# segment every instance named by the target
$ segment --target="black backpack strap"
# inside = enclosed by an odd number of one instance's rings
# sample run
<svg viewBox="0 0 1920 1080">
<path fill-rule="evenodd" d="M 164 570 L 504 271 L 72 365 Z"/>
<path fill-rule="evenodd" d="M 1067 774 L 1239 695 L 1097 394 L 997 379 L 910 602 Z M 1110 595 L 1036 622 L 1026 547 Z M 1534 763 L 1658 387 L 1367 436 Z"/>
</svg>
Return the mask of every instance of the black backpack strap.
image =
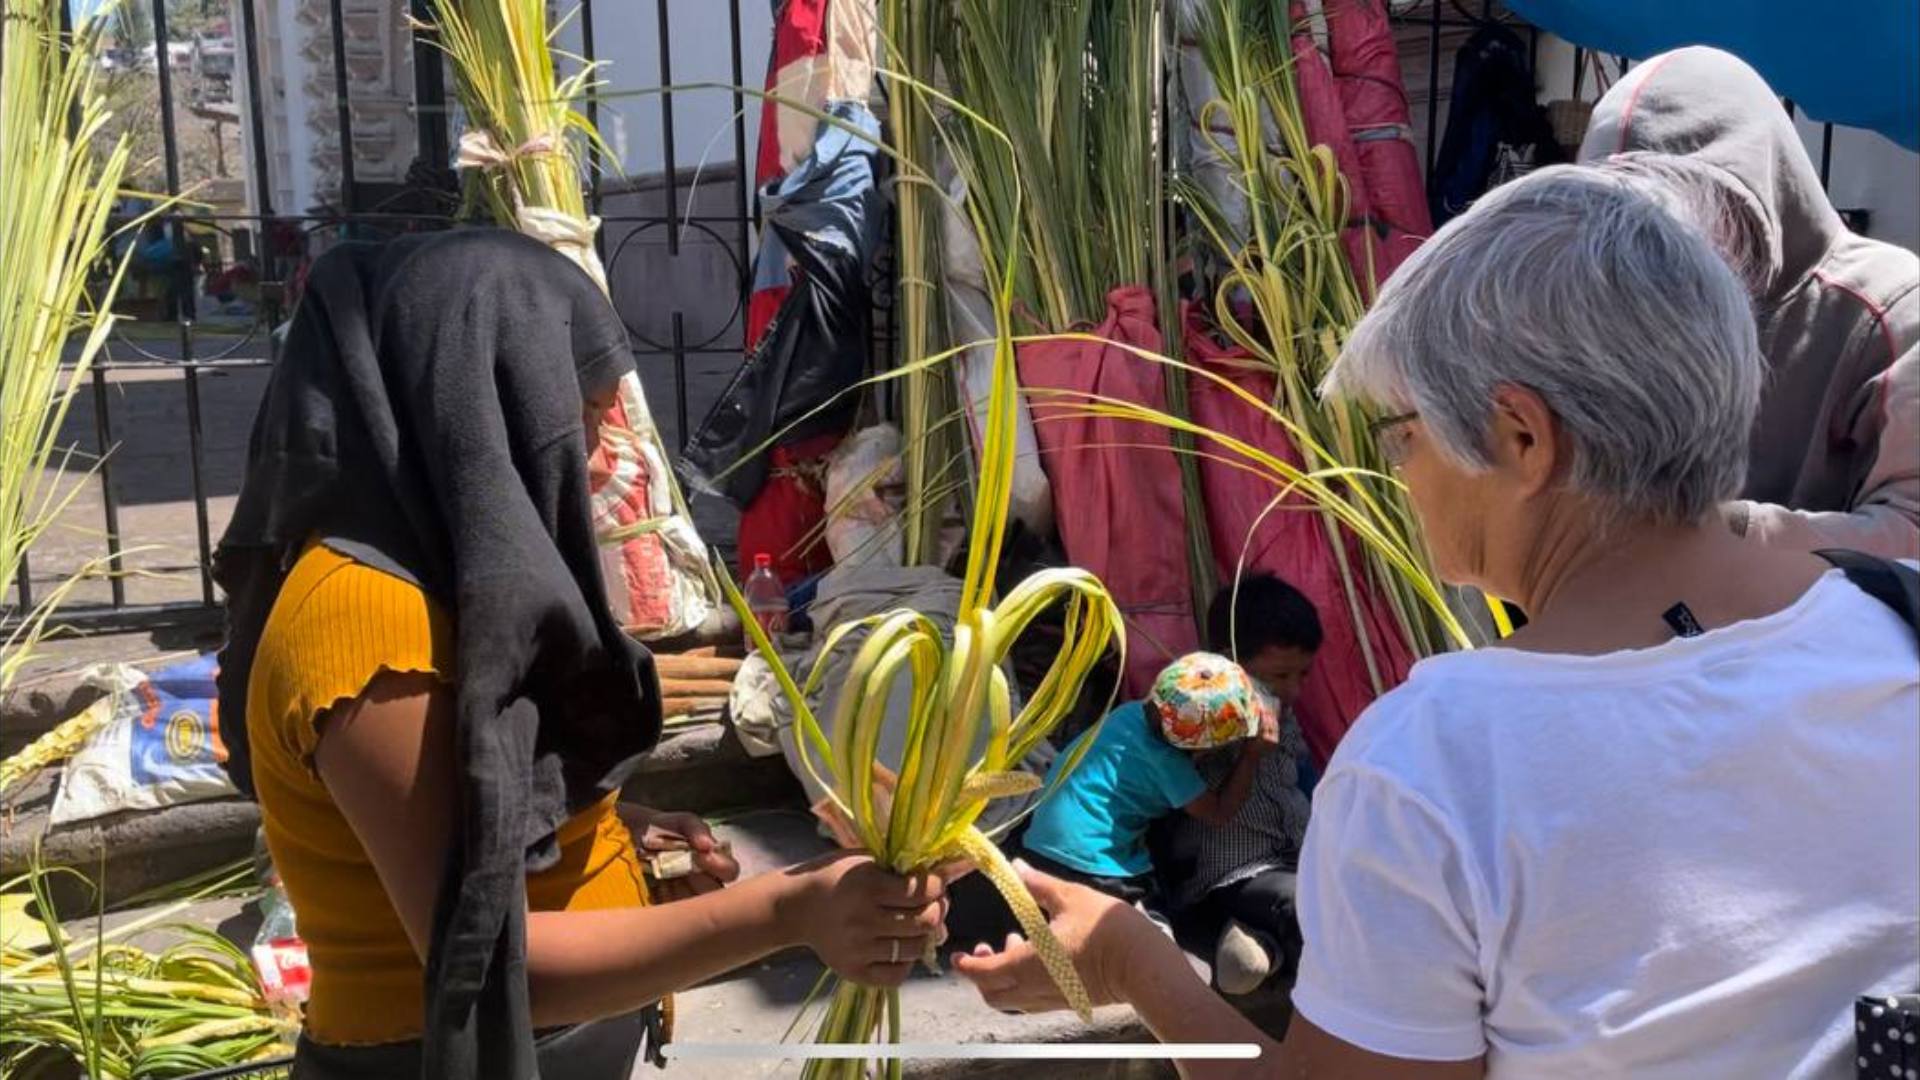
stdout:
<svg viewBox="0 0 1920 1080">
<path fill-rule="evenodd" d="M 1850 582 L 1888 606 L 1910 627 L 1920 634 L 1920 571 L 1899 562 L 1846 549 L 1825 549 L 1813 552 L 1843 571 Z"/>
</svg>

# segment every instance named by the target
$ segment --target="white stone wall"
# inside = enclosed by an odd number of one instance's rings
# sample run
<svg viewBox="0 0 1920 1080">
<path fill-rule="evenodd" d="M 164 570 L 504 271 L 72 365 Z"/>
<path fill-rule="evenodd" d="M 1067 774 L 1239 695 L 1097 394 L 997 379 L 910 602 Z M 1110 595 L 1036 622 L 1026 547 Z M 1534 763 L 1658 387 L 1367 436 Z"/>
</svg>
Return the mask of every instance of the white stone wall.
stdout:
<svg viewBox="0 0 1920 1080">
<path fill-rule="evenodd" d="M 630 176 L 641 177 L 657 174 L 665 167 L 663 111 L 659 96 L 619 96 L 661 86 L 659 44 L 659 0 L 595 0 L 594 13 L 595 46 L 605 84 L 599 117 L 602 133 Z M 697 83 L 733 84 L 729 0 L 666 0 L 671 40 L 671 74 L 674 85 Z M 675 95 L 672 104 L 677 169 L 690 170 L 704 161 L 710 166 L 734 161 L 733 96 L 724 90 L 700 90 Z M 772 32 L 771 0 L 740 0 L 742 84 L 757 89 L 764 85 Z M 758 99 L 748 96 L 744 102 L 748 161 L 756 156 L 760 108 Z M 577 18 L 561 34 L 560 47 L 577 55 L 583 51 Z"/>
<path fill-rule="evenodd" d="M 233 0 L 232 21 L 237 36 L 241 25 L 239 3 L 254 2 L 257 21 L 258 52 L 273 207 L 278 214 L 299 214 L 340 205 L 341 182 L 336 85 L 328 0 Z M 341 0 L 354 140 L 354 167 L 358 182 L 401 182 L 415 153 L 412 56 L 403 0 Z M 259 206 L 253 168 L 252 125 L 242 124 L 251 206 Z M 248 108 L 244 56 L 236 62 L 236 102 Z"/>
</svg>

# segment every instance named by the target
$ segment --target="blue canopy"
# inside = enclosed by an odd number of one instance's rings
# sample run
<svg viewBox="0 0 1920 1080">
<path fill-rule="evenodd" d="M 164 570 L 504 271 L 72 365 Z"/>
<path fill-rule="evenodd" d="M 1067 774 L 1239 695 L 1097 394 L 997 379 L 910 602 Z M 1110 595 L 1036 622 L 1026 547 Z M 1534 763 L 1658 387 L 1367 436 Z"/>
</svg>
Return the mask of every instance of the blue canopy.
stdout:
<svg viewBox="0 0 1920 1080">
<path fill-rule="evenodd" d="M 1911 149 L 1920 150 L 1920 3 L 1915 0 L 1857 0 L 1811 5 L 1799 0 L 1508 0 L 1508 6 L 1528 21 L 1580 46 L 1638 60 L 1687 44 L 1713 45 L 1738 55 L 1760 72 L 1774 89 L 1813 119 L 1874 130 Z"/>
</svg>

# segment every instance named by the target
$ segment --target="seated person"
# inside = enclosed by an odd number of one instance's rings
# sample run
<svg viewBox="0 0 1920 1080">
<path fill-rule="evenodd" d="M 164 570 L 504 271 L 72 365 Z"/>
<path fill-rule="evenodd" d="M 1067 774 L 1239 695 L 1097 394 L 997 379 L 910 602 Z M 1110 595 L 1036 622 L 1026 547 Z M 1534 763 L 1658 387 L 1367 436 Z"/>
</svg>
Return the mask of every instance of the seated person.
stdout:
<svg viewBox="0 0 1920 1080">
<path fill-rule="evenodd" d="M 1292 707 L 1323 638 L 1321 624 L 1312 602 L 1281 578 L 1259 573 L 1222 588 L 1208 608 L 1208 643 L 1222 654 L 1232 656 L 1277 705 L 1278 747 L 1261 757 L 1246 801 L 1228 822 L 1215 826 L 1187 814 L 1173 814 L 1156 824 L 1148 839 L 1154 867 L 1178 939 L 1212 958 L 1215 984 L 1225 994 L 1247 994 L 1290 967 L 1299 955 L 1299 932 L 1294 910 L 1296 872 L 1310 807 L 1300 773 L 1309 756 Z M 1216 752 L 1200 756 L 1199 767 L 1211 790 L 1223 790 L 1237 766 L 1232 757 Z"/>
<path fill-rule="evenodd" d="M 1147 700 L 1119 706 L 1098 726 L 1075 740 L 1056 762 L 1048 778 L 1050 793 L 1038 804 L 1022 842 L 1027 861 L 1051 873 L 1087 884 L 1131 903 L 1147 905 L 1157 894 L 1145 834 L 1154 820 L 1176 810 L 1213 825 L 1229 822 L 1246 800 L 1262 758 L 1275 747 L 1278 738 L 1273 703 L 1238 664 L 1212 653 L 1193 653 L 1176 661 L 1159 675 Z M 1195 762 L 1196 755 L 1239 743 L 1226 783 L 1210 788 Z M 1077 758 L 1079 763 L 1054 788 L 1060 768 Z"/>
</svg>

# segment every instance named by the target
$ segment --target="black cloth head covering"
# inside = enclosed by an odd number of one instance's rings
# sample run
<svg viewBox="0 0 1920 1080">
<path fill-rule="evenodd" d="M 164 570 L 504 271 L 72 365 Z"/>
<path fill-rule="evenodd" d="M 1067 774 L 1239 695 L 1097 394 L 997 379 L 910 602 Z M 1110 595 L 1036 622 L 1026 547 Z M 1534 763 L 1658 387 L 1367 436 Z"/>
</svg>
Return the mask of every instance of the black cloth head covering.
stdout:
<svg viewBox="0 0 1920 1080">
<path fill-rule="evenodd" d="M 582 396 L 606 393 L 633 364 L 624 328 L 605 296 L 577 267 L 533 239 L 491 228 L 417 235 L 379 246 L 344 245 L 317 260 L 252 430 L 247 473 L 232 520 L 215 554 L 214 577 L 226 592 L 229 636 L 217 676 L 229 773 L 251 794 L 245 696 L 253 657 L 276 596 L 301 545 L 317 536 L 373 553 L 422 585 L 456 620 L 456 741 L 462 809 L 438 904 L 428 966 L 424 1076 L 530 1078 L 536 1071 L 525 967 L 524 875 L 556 860 L 555 830 L 570 814 L 617 790 L 661 732 L 660 698 L 651 655 L 621 631 L 607 607 L 592 517 L 582 424 Z"/>
</svg>

